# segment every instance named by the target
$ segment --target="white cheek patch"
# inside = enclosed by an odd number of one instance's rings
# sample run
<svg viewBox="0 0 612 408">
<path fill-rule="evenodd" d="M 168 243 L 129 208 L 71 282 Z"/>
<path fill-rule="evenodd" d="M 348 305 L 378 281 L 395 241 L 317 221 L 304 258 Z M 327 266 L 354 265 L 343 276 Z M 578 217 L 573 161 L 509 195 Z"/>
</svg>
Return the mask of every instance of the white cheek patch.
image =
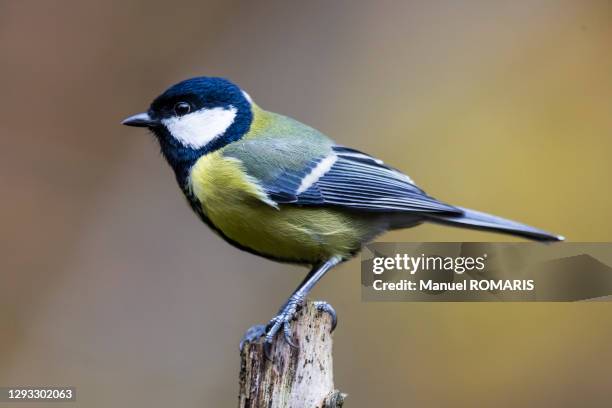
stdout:
<svg viewBox="0 0 612 408">
<path fill-rule="evenodd" d="M 197 149 L 202 148 L 215 139 L 223 135 L 226 131 L 234 122 L 237 112 L 236 107 L 230 106 L 229 109 L 218 107 L 210 109 L 202 109 L 180 117 L 174 117 L 162 120 L 163 125 L 165 125 L 171 135 L 186 147 Z"/>
</svg>

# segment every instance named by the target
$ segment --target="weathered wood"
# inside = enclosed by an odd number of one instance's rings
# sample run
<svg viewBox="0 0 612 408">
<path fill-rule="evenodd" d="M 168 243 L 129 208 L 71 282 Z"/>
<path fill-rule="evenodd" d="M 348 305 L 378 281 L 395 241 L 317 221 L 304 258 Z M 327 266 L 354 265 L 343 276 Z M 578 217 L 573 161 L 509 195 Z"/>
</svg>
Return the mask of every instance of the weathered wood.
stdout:
<svg viewBox="0 0 612 408">
<path fill-rule="evenodd" d="M 346 395 L 334 389 L 331 326 L 331 317 L 326 313 L 320 312 L 312 302 L 308 302 L 297 315 L 297 321 L 293 322 L 294 341 L 299 345 L 299 350 L 291 347 L 279 336 L 272 349 L 272 362 L 265 357 L 261 339 L 254 343 L 246 343 L 241 353 L 239 408 L 336 408 L 342 406 Z"/>
</svg>

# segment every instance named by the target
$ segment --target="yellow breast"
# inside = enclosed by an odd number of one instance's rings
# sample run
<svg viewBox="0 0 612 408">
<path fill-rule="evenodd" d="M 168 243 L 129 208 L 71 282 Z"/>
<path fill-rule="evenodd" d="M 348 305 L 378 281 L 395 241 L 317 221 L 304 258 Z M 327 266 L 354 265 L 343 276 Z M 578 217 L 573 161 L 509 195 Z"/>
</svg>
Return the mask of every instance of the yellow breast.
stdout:
<svg viewBox="0 0 612 408">
<path fill-rule="evenodd" d="M 265 256 L 296 262 L 313 263 L 325 260 L 334 255 L 348 256 L 352 252 L 358 250 L 362 242 L 370 238 L 377 228 L 374 224 L 374 220 L 363 220 L 352 214 L 333 209 L 276 205 L 267 195 L 258 182 L 247 174 L 240 160 L 224 156 L 218 151 L 200 158 L 192 168 L 190 178 L 190 186 L 193 193 L 198 199 L 206 216 L 226 237 Z"/>
</svg>

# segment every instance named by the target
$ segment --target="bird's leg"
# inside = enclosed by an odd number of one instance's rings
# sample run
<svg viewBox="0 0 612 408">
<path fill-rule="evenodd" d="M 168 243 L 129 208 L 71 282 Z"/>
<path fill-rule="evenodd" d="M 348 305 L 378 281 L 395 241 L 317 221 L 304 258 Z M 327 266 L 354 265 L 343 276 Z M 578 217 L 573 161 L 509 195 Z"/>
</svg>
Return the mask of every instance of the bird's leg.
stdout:
<svg viewBox="0 0 612 408">
<path fill-rule="evenodd" d="M 310 272 L 279 311 L 279 314 L 272 319 L 268 324 L 265 336 L 264 349 L 268 357 L 270 357 L 272 344 L 276 335 L 282 327 L 285 341 L 293 347 L 297 347 L 292 339 L 291 322 L 308 294 L 316 284 L 330 269 L 339 264 L 343 260 L 339 255 L 331 258 L 322 264 L 314 268 Z M 332 316 L 332 326 L 335 328 L 336 318 L 334 309 L 328 304 L 324 302 L 318 302 L 317 307 L 322 311 L 329 312 Z"/>
</svg>

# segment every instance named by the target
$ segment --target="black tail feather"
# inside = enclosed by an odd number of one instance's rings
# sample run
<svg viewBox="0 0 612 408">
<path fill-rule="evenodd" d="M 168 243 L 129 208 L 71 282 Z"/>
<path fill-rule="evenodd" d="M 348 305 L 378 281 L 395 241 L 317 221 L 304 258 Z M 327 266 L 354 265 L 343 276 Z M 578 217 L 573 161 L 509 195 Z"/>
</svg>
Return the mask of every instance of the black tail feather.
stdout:
<svg viewBox="0 0 612 408">
<path fill-rule="evenodd" d="M 566 238 L 530 226 L 506 219 L 488 214 L 464 208 L 458 207 L 465 212 L 462 216 L 436 215 L 427 216 L 429 220 L 436 223 L 459 227 L 482 230 L 494 231 L 526 238 L 539 241 L 562 241 Z"/>
</svg>

